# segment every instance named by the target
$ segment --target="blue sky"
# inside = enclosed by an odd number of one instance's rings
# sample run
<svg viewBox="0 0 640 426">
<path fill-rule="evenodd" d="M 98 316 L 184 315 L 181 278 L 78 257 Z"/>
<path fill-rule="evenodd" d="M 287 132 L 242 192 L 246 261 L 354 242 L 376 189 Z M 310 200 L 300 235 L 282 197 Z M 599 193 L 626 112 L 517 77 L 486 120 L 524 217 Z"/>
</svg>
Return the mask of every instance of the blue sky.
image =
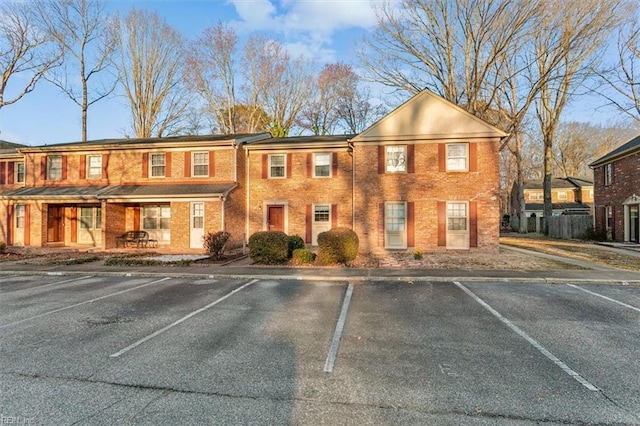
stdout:
<svg viewBox="0 0 640 426">
<path fill-rule="evenodd" d="M 226 22 L 237 31 L 240 37 L 259 31 L 283 43 L 292 54 L 309 56 L 321 64 L 339 61 L 353 63 L 357 44 L 362 38 L 363 34 L 375 25 L 375 17 L 372 4 L 377 0 L 132 0 L 111 0 L 110 9 L 125 14 L 133 7 L 156 11 L 162 17 L 189 39 L 195 39 L 205 28 L 216 25 L 220 21 Z M 79 141 L 81 137 L 81 124 L 80 109 L 54 86 L 42 80 L 35 90 L 13 105 L 0 109 L 0 139 L 30 145 L 37 145 Z M 128 107 L 123 97 L 116 95 L 91 105 L 88 114 L 88 139 L 119 138 L 130 128 Z"/>
</svg>

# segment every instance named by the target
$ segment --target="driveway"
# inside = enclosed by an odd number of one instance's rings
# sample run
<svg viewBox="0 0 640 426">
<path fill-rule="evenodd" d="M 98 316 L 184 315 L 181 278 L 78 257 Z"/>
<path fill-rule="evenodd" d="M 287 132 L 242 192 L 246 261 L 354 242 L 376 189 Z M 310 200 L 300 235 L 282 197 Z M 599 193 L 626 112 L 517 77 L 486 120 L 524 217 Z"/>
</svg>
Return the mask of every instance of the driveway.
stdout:
<svg viewBox="0 0 640 426">
<path fill-rule="evenodd" d="M 347 281 L 151 277 L 85 276 L 4 276 L 0 278 L 0 380 L 3 384 L 0 405 L 3 423 L 36 424 L 372 424 L 619 423 L 640 423 L 640 349 L 638 331 L 640 324 L 640 288 L 628 286 L 517 284 L 466 281 L 420 282 L 375 281 L 352 284 Z"/>
</svg>

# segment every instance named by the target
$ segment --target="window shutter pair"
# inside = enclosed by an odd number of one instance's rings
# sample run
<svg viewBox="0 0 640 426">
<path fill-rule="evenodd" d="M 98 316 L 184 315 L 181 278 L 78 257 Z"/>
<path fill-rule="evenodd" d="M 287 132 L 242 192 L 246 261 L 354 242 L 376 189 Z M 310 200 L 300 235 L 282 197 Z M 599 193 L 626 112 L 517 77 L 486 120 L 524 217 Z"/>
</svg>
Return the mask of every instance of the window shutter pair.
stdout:
<svg viewBox="0 0 640 426">
<path fill-rule="evenodd" d="M 149 153 L 142 153 L 142 178 L 149 178 Z M 171 177 L 171 153 L 166 151 L 165 156 L 165 177 Z"/>
<path fill-rule="evenodd" d="M 337 151 L 332 153 L 331 168 L 331 176 L 333 177 L 337 176 L 338 170 L 338 155 Z M 308 152 L 307 157 L 307 177 L 312 178 L 314 173 L 313 172 L 313 154 Z"/>
<path fill-rule="evenodd" d="M 262 179 L 269 179 L 269 157 L 268 159 L 269 154 L 262 154 Z M 287 153 L 286 156 L 286 178 L 291 178 L 292 174 L 292 153 Z"/>
<path fill-rule="evenodd" d="M 6 162 L 0 162 L 0 185 L 4 185 L 6 182 L 5 175 L 6 177 Z"/>
<path fill-rule="evenodd" d="M 191 166 L 192 152 L 184 152 L 184 177 L 191 177 Z M 209 151 L 209 177 L 215 177 L 215 151 Z"/>
<path fill-rule="evenodd" d="M 415 247 L 415 202 L 407 202 L 406 220 L 407 224 L 407 247 Z M 385 221 L 385 203 L 379 203 L 378 208 L 378 247 L 385 247 L 385 236 L 386 232 Z"/>
<path fill-rule="evenodd" d="M 79 163 L 79 179 L 86 179 L 87 171 L 87 155 L 81 155 Z M 102 164 L 101 179 L 108 179 L 108 158 L 109 158 L 108 154 L 102 154 L 102 158 L 101 160 Z"/>
<path fill-rule="evenodd" d="M 438 226 L 438 246 L 446 247 L 447 219 L 447 213 L 446 202 L 442 201 L 437 202 Z M 477 218 L 477 202 L 472 200 L 469 204 L 469 243 L 470 247 L 478 247 Z"/>
<path fill-rule="evenodd" d="M 468 164 L 469 172 L 477 172 L 477 143 L 469 143 L 468 156 Z M 446 172 L 446 144 L 442 143 L 438 145 L 438 164 L 439 172 Z"/>
<path fill-rule="evenodd" d="M 41 176 L 42 180 L 46 180 L 48 179 L 47 170 L 47 156 L 43 156 L 42 158 L 41 156 Z M 66 180 L 67 178 L 67 155 L 62 155 L 61 158 L 62 167 L 61 174 L 61 180 Z"/>
<path fill-rule="evenodd" d="M 407 173 L 415 173 L 415 145 L 406 145 L 407 155 L 406 162 L 407 160 Z M 386 171 L 386 146 L 380 145 L 378 148 L 378 174 L 384 174 Z"/>
</svg>

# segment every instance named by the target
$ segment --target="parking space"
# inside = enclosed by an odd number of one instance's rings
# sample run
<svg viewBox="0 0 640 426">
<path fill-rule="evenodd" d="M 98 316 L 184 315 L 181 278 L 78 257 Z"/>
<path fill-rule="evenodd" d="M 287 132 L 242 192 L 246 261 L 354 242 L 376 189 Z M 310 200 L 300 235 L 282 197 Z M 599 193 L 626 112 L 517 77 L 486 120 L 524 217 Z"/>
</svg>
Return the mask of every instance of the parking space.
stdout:
<svg viewBox="0 0 640 426">
<path fill-rule="evenodd" d="M 27 277 L 0 278 L 0 380 L 4 383 L 0 401 L 0 413 L 5 417 L 30 419 L 41 424 L 96 424 L 114 421 L 139 424 L 178 423 L 372 423 L 459 424 L 481 422 L 640 423 L 640 387 L 636 379 L 640 371 L 640 310 L 640 289 L 633 287 L 505 284 L 501 283 L 431 283 L 383 282 L 354 284 L 350 289 L 349 282 L 157 277 L 153 278 L 66 276 Z M 333 343 L 336 351 L 332 370 L 325 371 Z M 571 371 L 595 387 L 589 390 Z"/>
</svg>

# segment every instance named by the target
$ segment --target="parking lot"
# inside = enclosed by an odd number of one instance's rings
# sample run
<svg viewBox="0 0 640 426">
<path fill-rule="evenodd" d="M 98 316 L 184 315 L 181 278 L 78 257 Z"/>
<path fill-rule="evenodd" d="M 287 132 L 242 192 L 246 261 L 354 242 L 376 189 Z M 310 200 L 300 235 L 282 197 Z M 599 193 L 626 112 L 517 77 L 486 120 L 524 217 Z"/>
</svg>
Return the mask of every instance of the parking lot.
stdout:
<svg viewBox="0 0 640 426">
<path fill-rule="evenodd" d="M 0 276 L 0 412 L 3 424 L 380 424 L 433 424 L 640 423 L 640 288 L 631 286 L 517 284 L 482 282 L 408 282 L 398 281 L 361 283 L 288 280 L 151 277 L 109 277 L 87 276 Z"/>
</svg>

